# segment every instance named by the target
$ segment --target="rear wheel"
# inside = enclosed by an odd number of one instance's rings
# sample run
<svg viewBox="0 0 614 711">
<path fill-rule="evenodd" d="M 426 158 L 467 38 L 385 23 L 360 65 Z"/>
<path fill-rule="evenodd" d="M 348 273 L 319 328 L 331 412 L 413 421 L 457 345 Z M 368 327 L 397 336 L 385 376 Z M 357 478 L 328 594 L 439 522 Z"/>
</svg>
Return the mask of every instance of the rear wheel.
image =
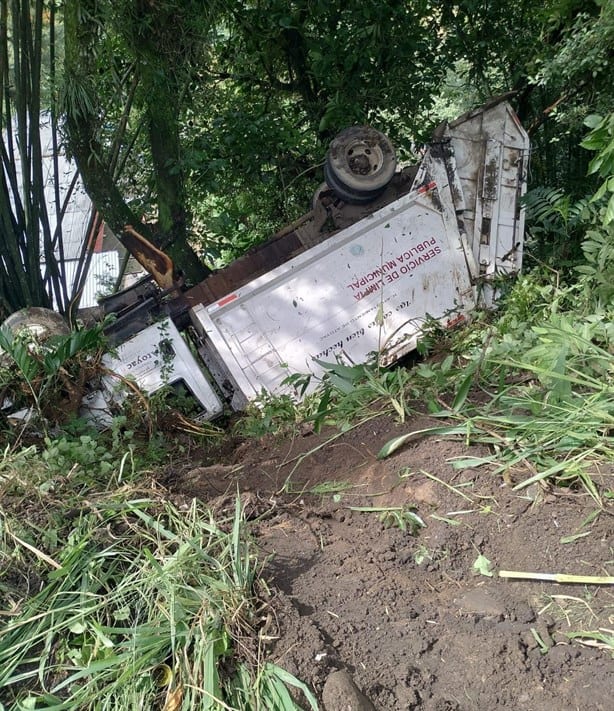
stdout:
<svg viewBox="0 0 614 711">
<path fill-rule="evenodd" d="M 370 127 L 360 126 L 349 128 L 341 132 L 331 143 L 325 159 L 324 170 L 326 181 L 339 198 L 349 203 L 364 204 L 373 200 L 383 193 L 396 171 L 396 159 L 394 147 L 385 135 Z"/>
<path fill-rule="evenodd" d="M 61 315 L 52 310 L 39 307 L 28 307 L 15 312 L 2 323 L 2 327 L 8 329 L 15 334 L 24 331 L 26 331 L 33 335 L 37 340 L 42 341 L 54 335 L 66 335 L 70 333 L 70 329 L 67 323 Z"/>
</svg>

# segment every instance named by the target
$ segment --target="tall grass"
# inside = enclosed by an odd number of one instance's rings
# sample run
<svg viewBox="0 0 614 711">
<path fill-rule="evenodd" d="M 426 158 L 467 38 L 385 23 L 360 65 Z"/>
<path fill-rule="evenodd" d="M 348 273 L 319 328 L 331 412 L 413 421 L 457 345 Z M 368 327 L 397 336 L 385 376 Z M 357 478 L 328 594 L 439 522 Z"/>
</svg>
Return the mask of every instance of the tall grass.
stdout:
<svg viewBox="0 0 614 711">
<path fill-rule="evenodd" d="M 106 499 L 81 516 L 56 560 L 58 567 L 48 573 L 39 591 L 22 601 L 0 631 L 0 708 L 13 711 L 32 709 L 116 711 L 120 709 L 256 709 L 287 710 L 300 708 L 287 690 L 287 683 L 298 688 L 313 710 L 318 706 L 307 688 L 287 672 L 266 661 L 261 640 L 262 612 L 258 589 L 258 565 L 250 542 L 244 532 L 239 502 L 232 517 L 216 522 L 203 506 L 194 502 L 184 511 L 169 502 L 149 499 L 118 501 Z"/>
<path fill-rule="evenodd" d="M 437 382 L 453 393 L 445 407 L 439 399 L 435 415 L 453 421 L 449 425 L 408 433 L 388 442 L 379 454 L 384 458 L 415 437 L 430 435 L 461 436 L 471 443 L 482 443 L 491 446 L 492 455 L 471 461 L 471 465 L 491 463 L 495 474 L 501 474 L 519 490 L 540 480 L 566 486 L 582 485 L 599 502 L 600 497 L 594 476 L 600 465 L 614 463 L 614 313 L 611 308 L 596 307 L 592 310 L 578 297 L 578 288 L 543 287 L 543 302 L 527 300 L 527 293 L 536 296 L 535 279 L 524 278 L 511 295 L 510 307 L 500 320 L 490 327 L 471 326 L 455 346 L 459 355 L 454 368 L 447 367 L 446 375 Z M 429 382 L 433 380 L 433 365 L 421 368 Z"/>
</svg>

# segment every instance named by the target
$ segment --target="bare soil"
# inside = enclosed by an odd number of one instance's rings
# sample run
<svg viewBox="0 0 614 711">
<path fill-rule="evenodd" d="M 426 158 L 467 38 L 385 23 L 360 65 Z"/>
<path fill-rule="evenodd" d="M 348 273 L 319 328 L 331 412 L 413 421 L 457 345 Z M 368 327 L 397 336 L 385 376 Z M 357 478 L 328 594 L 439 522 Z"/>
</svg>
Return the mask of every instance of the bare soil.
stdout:
<svg viewBox="0 0 614 711">
<path fill-rule="evenodd" d="M 605 498 L 602 509 L 581 489 L 551 489 L 538 485 L 514 492 L 513 485 L 531 475 L 526 469 L 495 477 L 488 466 L 461 470 L 453 466 L 454 460 L 488 453 L 457 440 L 422 439 L 381 461 L 375 455 L 392 436 L 433 424 L 425 417 L 401 425 L 383 415 L 339 436 L 307 434 L 290 438 L 269 437 L 243 442 L 212 463 L 206 459 L 168 473 L 167 486 L 178 495 L 221 501 L 240 490 L 265 564 L 264 574 L 272 590 L 269 657 L 310 685 L 321 700 L 325 681 L 334 670 L 346 670 L 378 711 L 520 709 L 539 711 L 614 708 L 614 662 L 612 651 L 567 636 L 583 630 L 614 630 L 614 587 L 508 580 L 498 575 L 501 570 L 611 576 L 614 567 L 613 502 Z M 355 507 L 412 508 L 426 525 L 416 533 L 389 513 L 362 511 Z M 594 473 L 603 490 L 614 490 L 614 466 Z M 473 569 L 479 554 L 492 561 L 492 578 Z M 342 704 L 325 710 L 334 711 L 355 707 Z"/>
</svg>

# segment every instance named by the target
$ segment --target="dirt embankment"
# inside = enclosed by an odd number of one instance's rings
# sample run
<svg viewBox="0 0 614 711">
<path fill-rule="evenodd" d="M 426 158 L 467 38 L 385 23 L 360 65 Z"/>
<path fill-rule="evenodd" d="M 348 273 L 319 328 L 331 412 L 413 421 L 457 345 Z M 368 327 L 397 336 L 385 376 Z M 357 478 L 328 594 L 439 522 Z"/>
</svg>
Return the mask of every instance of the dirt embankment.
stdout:
<svg viewBox="0 0 614 711">
<path fill-rule="evenodd" d="M 425 420 L 400 427 L 384 416 L 334 439 L 311 435 L 286 440 L 272 437 L 243 444 L 227 456 L 226 461 L 173 472 L 167 483 L 175 493 L 209 499 L 242 491 L 263 557 L 270 556 L 265 570 L 273 591 L 272 612 L 267 631 L 271 636 L 270 657 L 313 687 L 321 700 L 326 681 L 339 669 L 349 673 L 366 699 L 350 708 L 369 708 L 368 699 L 378 711 L 520 709 L 539 711 L 612 708 L 614 693 L 614 660 L 610 651 L 569 639 L 568 634 L 585 630 L 614 630 L 614 587 L 503 580 L 498 570 L 606 575 L 614 569 L 612 500 L 604 499 L 603 509 L 581 490 L 550 491 L 540 486 L 514 492 L 512 484 L 527 477 L 526 471 L 513 472 L 505 483 L 486 468 L 454 469 L 455 458 L 485 454 L 458 441 L 424 439 L 381 462 L 375 457 L 381 446 L 393 435 L 428 425 Z M 614 489 L 614 467 L 595 473 L 604 489 Z M 325 691 L 326 711 L 341 711 L 341 702 Z M 426 526 L 412 533 L 412 511 L 423 520 Z"/>
</svg>

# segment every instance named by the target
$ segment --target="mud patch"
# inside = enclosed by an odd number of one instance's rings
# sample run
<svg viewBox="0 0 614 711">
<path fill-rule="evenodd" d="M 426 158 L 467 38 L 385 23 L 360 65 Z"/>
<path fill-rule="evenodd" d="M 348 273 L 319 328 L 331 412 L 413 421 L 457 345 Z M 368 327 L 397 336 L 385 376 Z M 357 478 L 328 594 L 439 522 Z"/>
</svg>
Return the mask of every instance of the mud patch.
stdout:
<svg viewBox="0 0 614 711">
<path fill-rule="evenodd" d="M 326 680 L 338 669 L 349 672 L 358 687 L 378 710 L 421 709 L 432 711 L 508 708 L 538 711 L 611 708 L 614 689 L 614 661 L 610 652 L 571 641 L 567 634 L 583 630 L 614 629 L 614 590 L 605 586 L 575 586 L 501 579 L 497 570 L 517 570 L 611 576 L 614 566 L 612 502 L 605 499 L 603 509 L 581 490 L 550 491 L 542 486 L 514 492 L 510 483 L 528 476 L 518 471 L 504 481 L 483 467 L 461 470 L 454 468 L 455 458 L 486 454 L 455 440 L 422 440 L 382 462 L 375 455 L 391 436 L 430 424 L 427 419 L 402 426 L 383 416 L 341 436 L 299 436 L 290 440 L 267 438 L 242 444 L 221 462 L 205 462 L 174 472 L 167 483 L 175 492 L 208 500 L 237 491 L 250 493 L 253 533 L 267 563 L 265 572 L 273 591 L 274 631 L 269 656 L 313 687 L 321 699 Z M 402 513 L 412 510 L 426 525 L 415 534 Z M 480 554 L 491 562 L 492 577 L 481 574 L 473 567 Z M 599 473 L 603 487 L 614 489 L 614 472 L 610 466 Z M 385 509 L 396 511 L 399 516 L 386 515 Z"/>
</svg>

